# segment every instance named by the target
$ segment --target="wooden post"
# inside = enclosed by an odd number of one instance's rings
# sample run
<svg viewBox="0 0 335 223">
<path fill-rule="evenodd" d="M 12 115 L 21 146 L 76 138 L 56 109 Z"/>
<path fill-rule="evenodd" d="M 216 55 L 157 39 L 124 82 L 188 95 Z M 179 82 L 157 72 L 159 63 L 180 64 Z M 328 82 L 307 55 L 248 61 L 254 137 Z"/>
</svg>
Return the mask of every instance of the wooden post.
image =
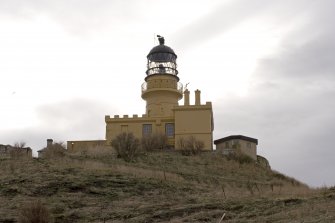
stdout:
<svg viewBox="0 0 335 223">
<path fill-rule="evenodd" d="M 225 214 L 224 212 L 219 222 L 220 223 L 222 222 L 225 216 Z"/>
</svg>

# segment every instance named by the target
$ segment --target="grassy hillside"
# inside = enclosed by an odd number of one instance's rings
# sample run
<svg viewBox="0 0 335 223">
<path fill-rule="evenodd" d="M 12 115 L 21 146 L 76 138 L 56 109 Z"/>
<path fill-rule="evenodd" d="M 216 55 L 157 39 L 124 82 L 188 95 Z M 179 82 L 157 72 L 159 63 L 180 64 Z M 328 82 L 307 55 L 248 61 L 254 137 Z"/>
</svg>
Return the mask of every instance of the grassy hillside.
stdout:
<svg viewBox="0 0 335 223">
<path fill-rule="evenodd" d="M 0 164 L 0 222 L 16 222 L 24 209 L 33 205 L 39 201 L 49 210 L 54 222 L 218 222 L 225 212 L 225 216 L 222 222 L 303 222 L 335 222 L 335 188 L 328 188 L 317 190 L 310 189 L 305 185 L 293 179 L 272 171 L 254 163 L 241 163 L 235 160 L 228 160 L 223 157 L 213 153 L 205 153 L 195 156 L 184 156 L 175 152 L 154 152 L 141 155 L 136 161 L 129 163 L 117 158 L 114 154 L 106 150 L 98 151 L 91 150 L 81 154 L 67 155 L 61 158 L 47 159 L 1 159 Z"/>
</svg>

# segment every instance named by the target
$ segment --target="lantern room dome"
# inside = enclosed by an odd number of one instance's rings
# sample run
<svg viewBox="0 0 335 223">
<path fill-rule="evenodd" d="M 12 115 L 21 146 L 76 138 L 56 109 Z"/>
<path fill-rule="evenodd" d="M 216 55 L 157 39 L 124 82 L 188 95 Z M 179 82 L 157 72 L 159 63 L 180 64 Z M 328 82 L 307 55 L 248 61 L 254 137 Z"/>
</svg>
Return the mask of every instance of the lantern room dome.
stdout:
<svg viewBox="0 0 335 223">
<path fill-rule="evenodd" d="M 177 56 L 172 48 L 163 44 L 159 45 L 158 45 L 151 49 L 151 50 L 147 56 L 147 57 L 150 61 L 161 62 L 175 61 L 177 57 Z"/>
<path fill-rule="evenodd" d="M 177 56 L 173 50 L 173 49 L 168 46 L 164 45 L 165 41 L 164 37 L 157 35 L 160 44 L 152 48 L 147 56 L 147 70 L 146 72 L 147 76 L 158 74 L 165 74 L 172 75 L 176 76 L 178 73 L 176 60 Z"/>
</svg>

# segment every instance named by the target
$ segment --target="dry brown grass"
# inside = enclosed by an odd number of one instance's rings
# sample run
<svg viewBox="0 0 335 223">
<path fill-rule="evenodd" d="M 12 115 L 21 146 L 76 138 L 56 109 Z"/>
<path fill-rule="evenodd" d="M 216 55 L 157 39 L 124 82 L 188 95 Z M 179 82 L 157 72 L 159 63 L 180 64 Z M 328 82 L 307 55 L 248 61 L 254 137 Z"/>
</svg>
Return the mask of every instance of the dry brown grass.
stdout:
<svg viewBox="0 0 335 223">
<path fill-rule="evenodd" d="M 182 137 L 178 139 L 177 146 L 182 155 L 188 156 L 192 155 L 196 155 L 200 153 L 204 147 L 204 142 L 197 139 L 193 136 L 189 136 L 188 138 L 184 138 Z"/>
<path fill-rule="evenodd" d="M 53 220 L 49 211 L 42 203 L 40 200 L 38 200 L 33 202 L 27 203 L 22 207 L 19 219 L 19 223 L 49 223 L 53 222 Z"/>
<path fill-rule="evenodd" d="M 96 146 L 94 147 L 84 148 L 79 151 L 78 151 L 69 155 L 80 157 L 89 157 L 99 159 L 99 158 L 115 156 L 116 155 L 116 151 L 110 146 Z"/>
<path fill-rule="evenodd" d="M 112 145 L 115 150 L 116 150 L 117 154 L 118 157 L 121 158 L 127 162 L 133 161 L 139 154 L 140 152 L 140 141 L 139 139 L 135 137 L 133 133 L 127 133 L 125 132 L 118 135 L 113 139 L 112 140 Z"/>
<path fill-rule="evenodd" d="M 167 148 L 168 146 L 168 138 L 163 134 L 157 134 L 159 133 L 144 137 L 141 140 L 141 146 L 142 150 L 147 151 L 161 150 Z"/>
<path fill-rule="evenodd" d="M 131 175 L 135 177 L 153 179 L 163 181 L 177 182 L 180 183 L 185 181 L 185 179 L 180 175 L 173 173 L 160 170 L 147 169 L 143 168 L 135 167 L 124 165 L 114 165 L 113 167 L 112 165 L 113 171 L 114 171 L 121 174 L 127 174 Z"/>
<path fill-rule="evenodd" d="M 335 219 L 335 191 L 328 188 L 314 190 L 296 181 L 281 174 L 262 167 L 254 163 L 240 163 L 212 153 L 202 153 L 197 156 L 186 157 L 174 152 L 154 152 L 142 155 L 135 161 L 130 163 L 117 158 L 111 151 L 92 148 L 89 152 L 82 154 L 69 154 L 60 159 L 33 159 L 22 162 L 8 159 L 0 161 L 0 222 L 16 221 L 21 207 L 33 198 L 43 200 L 43 204 L 47 205 L 56 222 L 192 222 L 218 222 L 223 212 L 227 213 L 224 222 L 280 222 L 308 220 L 310 222 L 330 222 Z M 17 167 L 14 175 L 10 167 L 11 163 L 16 163 Z"/>
</svg>

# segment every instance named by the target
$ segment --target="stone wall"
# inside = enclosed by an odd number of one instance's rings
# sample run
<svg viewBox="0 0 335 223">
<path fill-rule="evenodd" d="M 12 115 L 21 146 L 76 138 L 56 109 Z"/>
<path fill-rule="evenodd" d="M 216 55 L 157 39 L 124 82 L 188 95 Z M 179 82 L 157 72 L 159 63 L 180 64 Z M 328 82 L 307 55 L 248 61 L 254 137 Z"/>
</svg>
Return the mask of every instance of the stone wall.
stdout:
<svg viewBox="0 0 335 223">
<path fill-rule="evenodd" d="M 16 147 L 9 145 L 4 145 L 0 144 L 0 157 L 12 158 L 25 157 L 32 158 L 32 149 L 29 147 L 25 147 L 19 148 L 21 147 Z"/>
</svg>

